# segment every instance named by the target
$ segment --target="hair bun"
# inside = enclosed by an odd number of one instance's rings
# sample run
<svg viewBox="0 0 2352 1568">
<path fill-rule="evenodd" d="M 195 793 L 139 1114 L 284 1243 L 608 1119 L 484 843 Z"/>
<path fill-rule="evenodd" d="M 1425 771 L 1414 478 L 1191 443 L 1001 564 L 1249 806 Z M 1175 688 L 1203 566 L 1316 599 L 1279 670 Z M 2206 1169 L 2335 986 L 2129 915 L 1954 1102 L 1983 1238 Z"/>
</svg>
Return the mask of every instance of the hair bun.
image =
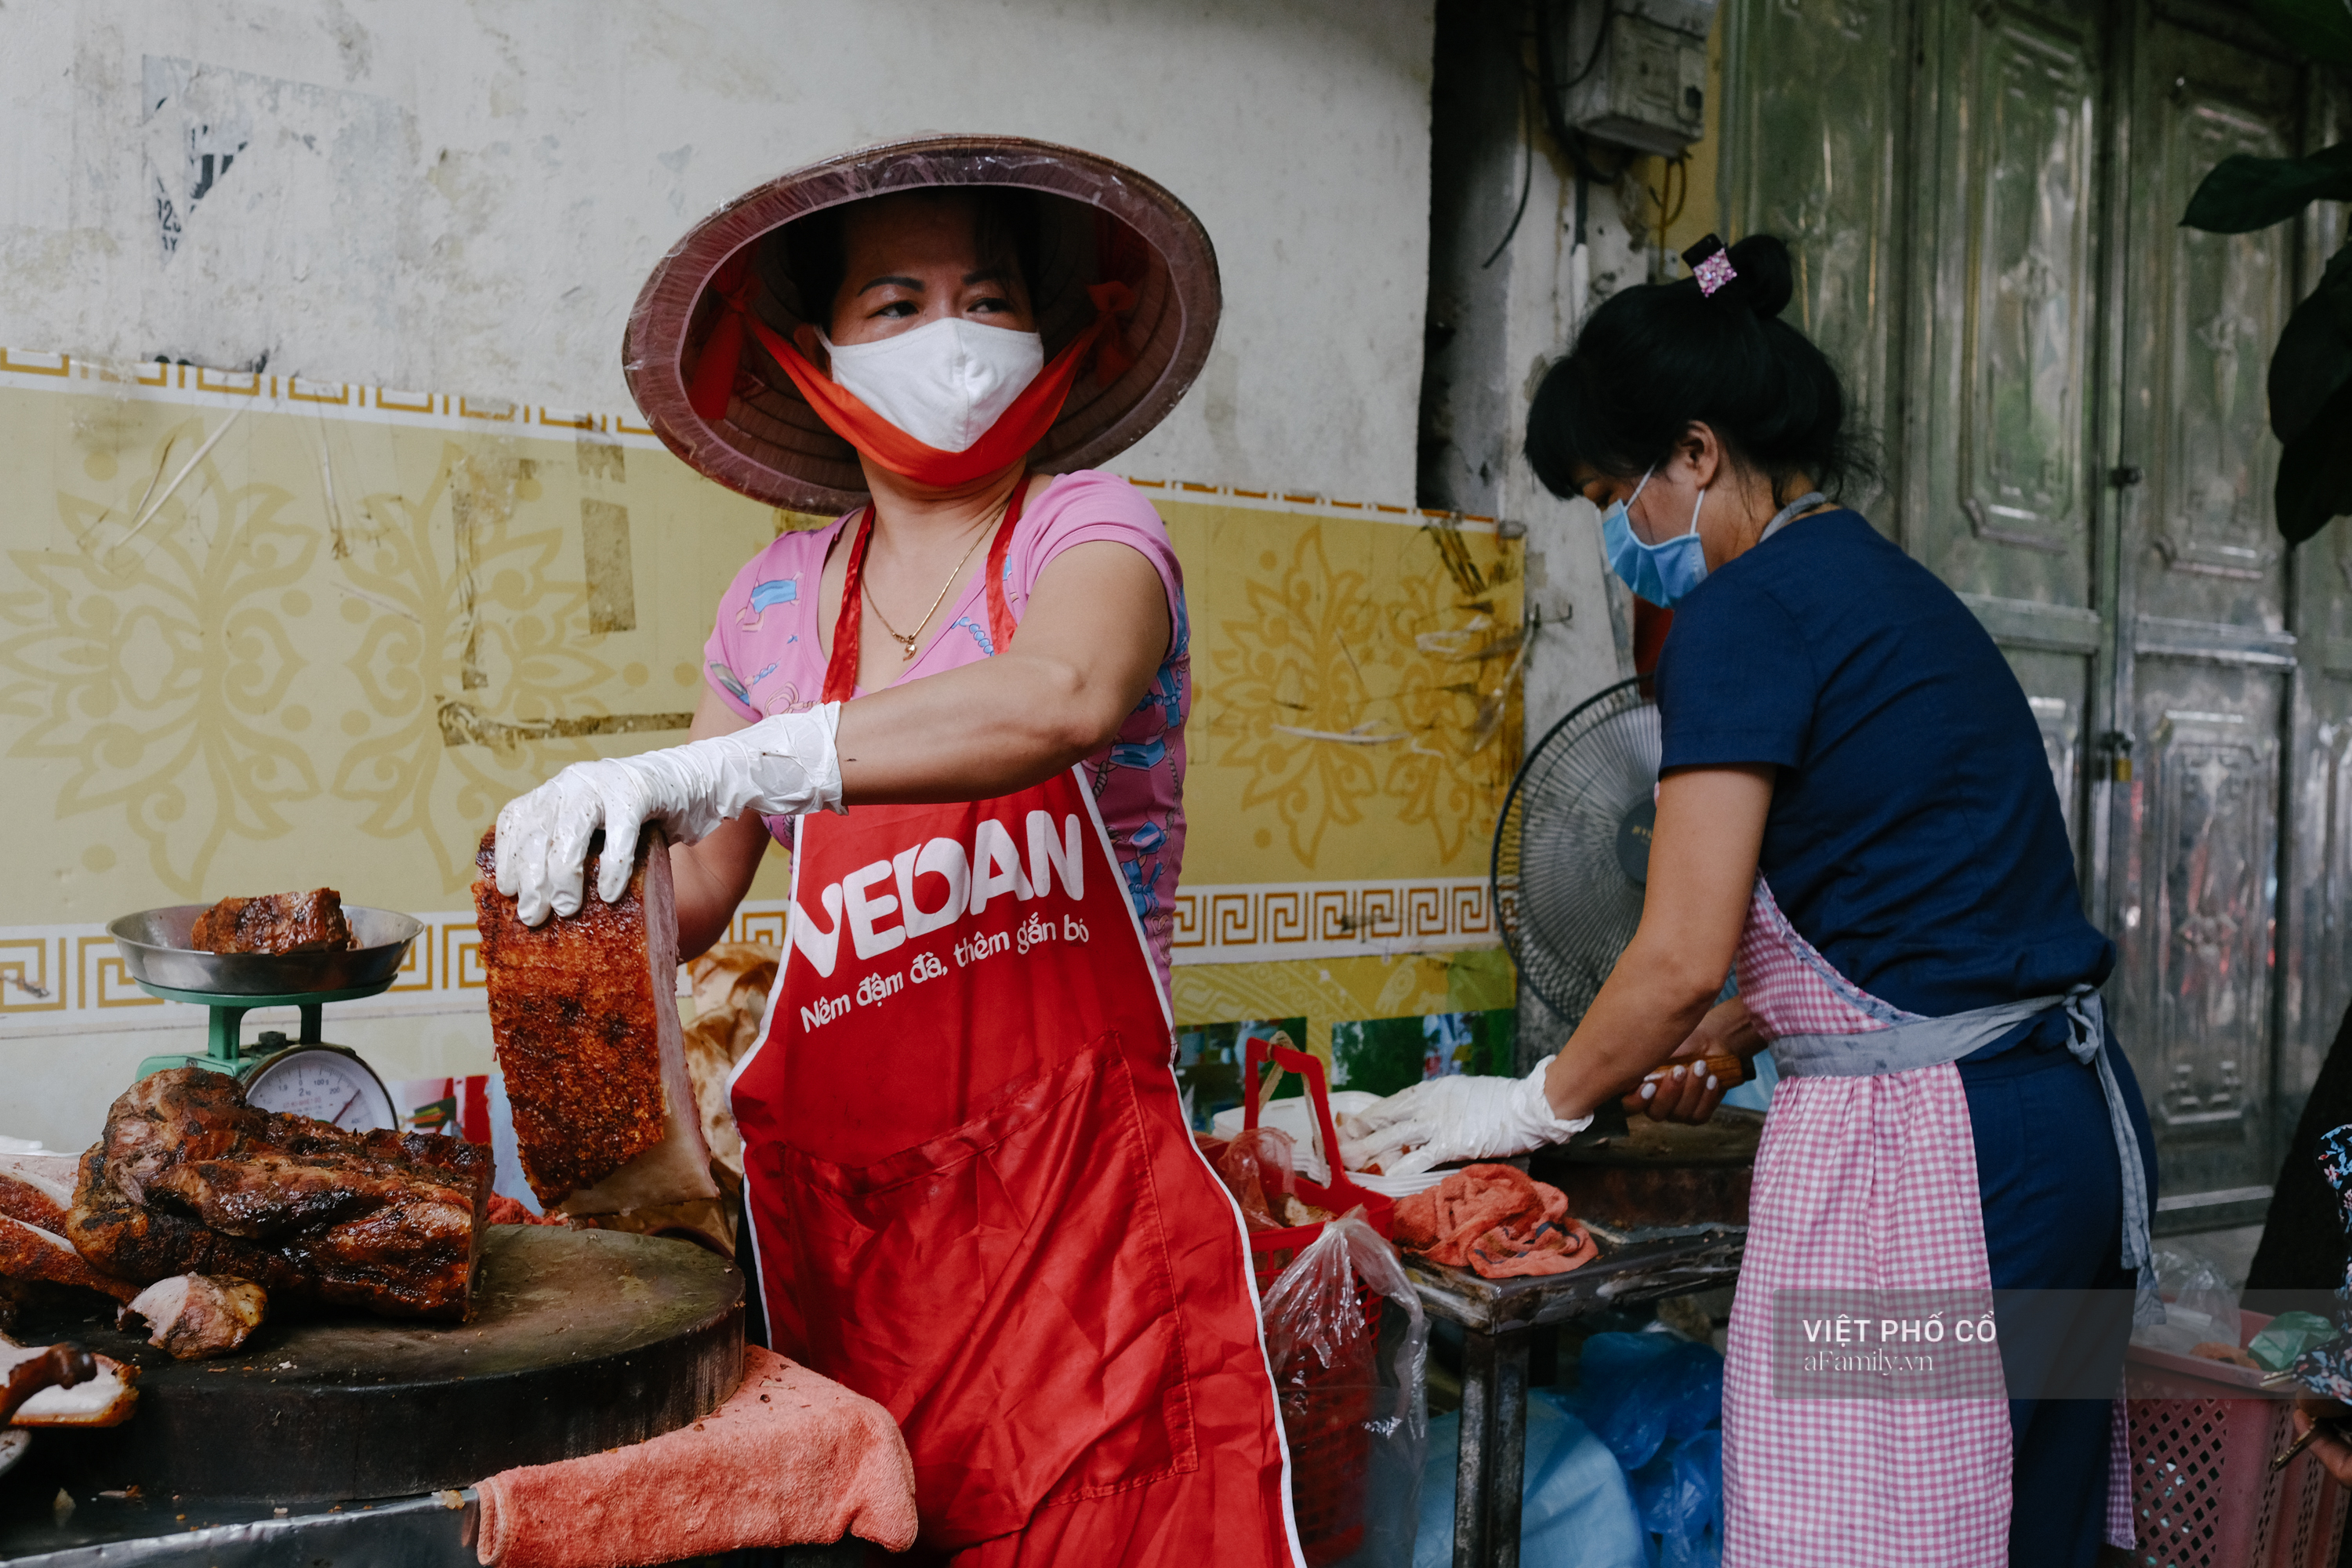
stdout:
<svg viewBox="0 0 2352 1568">
<path fill-rule="evenodd" d="M 1776 318 L 1790 301 L 1793 291 L 1793 265 L 1786 244 L 1775 235 L 1760 234 L 1748 237 L 1727 247 L 1727 254 L 1737 276 L 1723 291 L 1748 306 L 1759 318 Z"/>
</svg>

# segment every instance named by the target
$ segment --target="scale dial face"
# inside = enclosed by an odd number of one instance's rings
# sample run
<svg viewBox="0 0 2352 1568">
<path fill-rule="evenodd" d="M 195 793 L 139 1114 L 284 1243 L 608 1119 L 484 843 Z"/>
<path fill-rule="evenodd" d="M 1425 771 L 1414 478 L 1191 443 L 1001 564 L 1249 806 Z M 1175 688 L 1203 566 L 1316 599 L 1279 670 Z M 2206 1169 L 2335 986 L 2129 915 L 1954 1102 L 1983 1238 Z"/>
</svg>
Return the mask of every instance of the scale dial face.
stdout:
<svg viewBox="0 0 2352 1568">
<path fill-rule="evenodd" d="M 338 1046 L 297 1046 L 277 1053 L 256 1065 L 244 1079 L 247 1102 L 267 1110 L 310 1116 L 350 1131 L 395 1130 L 398 1122 L 391 1097 L 379 1079 L 358 1056 Z"/>
</svg>

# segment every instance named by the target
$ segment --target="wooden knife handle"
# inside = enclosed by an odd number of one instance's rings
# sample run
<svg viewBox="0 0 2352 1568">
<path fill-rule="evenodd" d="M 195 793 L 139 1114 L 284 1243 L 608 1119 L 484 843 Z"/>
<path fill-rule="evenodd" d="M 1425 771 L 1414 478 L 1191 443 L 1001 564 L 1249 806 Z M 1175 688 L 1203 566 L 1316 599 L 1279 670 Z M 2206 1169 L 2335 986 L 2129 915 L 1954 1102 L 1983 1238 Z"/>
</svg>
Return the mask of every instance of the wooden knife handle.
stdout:
<svg viewBox="0 0 2352 1568">
<path fill-rule="evenodd" d="M 1643 1082 L 1664 1080 L 1676 1065 L 1688 1066 L 1704 1074 L 1711 1074 L 1717 1078 L 1720 1087 L 1727 1089 L 1746 1081 L 1748 1075 L 1745 1063 L 1737 1056 L 1709 1053 L 1696 1062 L 1669 1063 L 1646 1074 Z"/>
</svg>

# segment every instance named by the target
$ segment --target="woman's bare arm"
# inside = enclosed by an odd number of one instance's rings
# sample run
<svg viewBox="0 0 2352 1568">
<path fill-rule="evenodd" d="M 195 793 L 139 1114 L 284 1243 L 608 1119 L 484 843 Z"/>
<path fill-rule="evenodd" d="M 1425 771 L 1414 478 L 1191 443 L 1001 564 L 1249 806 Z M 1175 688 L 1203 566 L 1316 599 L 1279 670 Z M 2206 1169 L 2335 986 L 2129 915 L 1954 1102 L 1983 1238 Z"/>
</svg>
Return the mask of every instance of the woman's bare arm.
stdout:
<svg viewBox="0 0 2352 1568">
<path fill-rule="evenodd" d="M 846 802 L 852 804 L 957 802 L 989 798 L 1029 787 L 1105 747 L 1142 699 L 1169 649 L 1171 629 L 1166 589 L 1151 563 L 1129 545 L 1101 540 L 1076 545 L 1055 556 L 1040 575 L 1015 639 L 993 658 L 883 689 L 843 706 L 836 739 Z"/>
<path fill-rule="evenodd" d="M 1165 587 L 1150 562 L 1128 545 L 1104 541 L 1077 544 L 1056 556 L 1042 573 L 1014 641 L 995 658 L 879 691 L 843 705 L 837 734 L 845 800 L 853 805 L 982 799 L 1026 788 L 1103 748 L 1142 699 L 1168 650 L 1171 628 Z M 699 843 L 671 850 L 681 958 L 691 958 L 719 941 L 752 882 L 770 837 L 761 817 L 748 814 L 725 824 Z M 744 729 L 748 722 L 706 688 L 691 729 L 696 740 Z"/>
<path fill-rule="evenodd" d="M 727 821 L 694 846 L 673 846 L 670 850 L 681 962 L 699 955 L 724 936 L 738 906 L 749 891 L 770 840 L 765 823 L 755 812 Z M 690 739 L 701 740 L 742 730 L 749 724 L 711 689 L 705 687 L 690 728 Z"/>
<path fill-rule="evenodd" d="M 1547 1076 L 1545 1092 L 1557 1114 L 1566 1120 L 1582 1116 L 1673 1056 L 1715 1004 L 1731 963 L 1749 905 L 1775 772 L 1769 765 L 1683 769 L 1665 776 L 1660 786 L 1643 916 L 1636 934 Z"/>
</svg>

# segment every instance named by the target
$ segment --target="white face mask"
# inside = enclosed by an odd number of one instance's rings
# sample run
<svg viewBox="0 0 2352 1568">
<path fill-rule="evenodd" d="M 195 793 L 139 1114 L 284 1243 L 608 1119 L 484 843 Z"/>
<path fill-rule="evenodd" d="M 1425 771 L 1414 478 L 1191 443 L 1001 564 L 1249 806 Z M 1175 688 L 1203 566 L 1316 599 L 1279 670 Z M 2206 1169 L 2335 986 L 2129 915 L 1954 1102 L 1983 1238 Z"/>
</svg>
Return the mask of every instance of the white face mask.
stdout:
<svg viewBox="0 0 2352 1568">
<path fill-rule="evenodd" d="M 819 334 L 830 355 L 832 379 L 883 418 L 919 441 L 945 452 L 963 452 L 976 443 L 1040 373 L 1045 361 L 1039 334 L 979 324 L 961 318 L 948 318 L 875 342 L 836 345 Z"/>
</svg>

